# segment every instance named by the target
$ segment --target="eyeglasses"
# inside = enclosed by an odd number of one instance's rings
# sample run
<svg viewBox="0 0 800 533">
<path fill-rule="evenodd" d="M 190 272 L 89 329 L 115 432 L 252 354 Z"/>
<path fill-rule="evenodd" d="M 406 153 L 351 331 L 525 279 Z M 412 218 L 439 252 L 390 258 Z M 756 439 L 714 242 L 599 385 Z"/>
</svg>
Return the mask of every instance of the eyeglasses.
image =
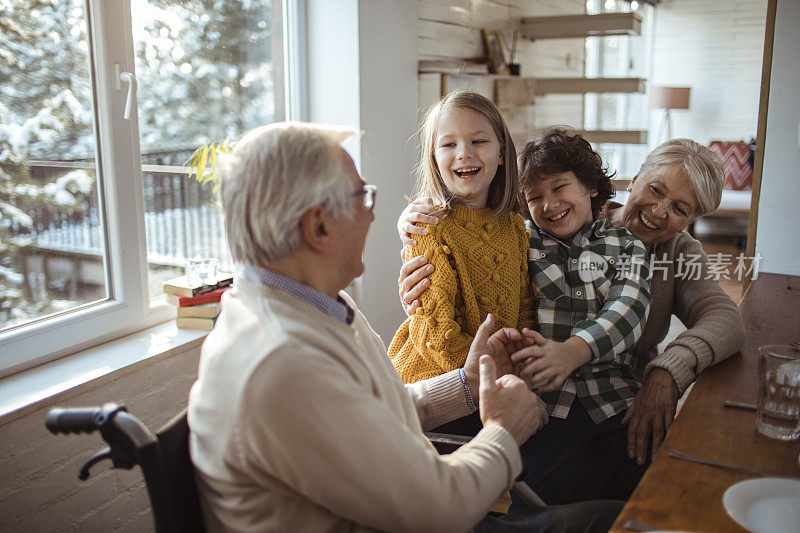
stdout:
<svg viewBox="0 0 800 533">
<path fill-rule="evenodd" d="M 362 190 L 356 192 L 351 195 L 356 196 L 363 195 L 363 203 L 364 207 L 372 211 L 374 207 L 377 192 L 377 188 L 375 185 L 367 184 L 362 185 Z"/>
</svg>

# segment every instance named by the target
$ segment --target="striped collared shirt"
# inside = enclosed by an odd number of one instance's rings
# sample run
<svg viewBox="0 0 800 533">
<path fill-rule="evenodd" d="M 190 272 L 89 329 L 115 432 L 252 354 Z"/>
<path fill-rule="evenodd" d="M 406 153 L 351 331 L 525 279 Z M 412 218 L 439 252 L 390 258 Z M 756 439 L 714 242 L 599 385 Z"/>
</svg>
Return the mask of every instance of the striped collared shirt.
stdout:
<svg viewBox="0 0 800 533">
<path fill-rule="evenodd" d="M 243 269 L 243 276 L 250 281 L 284 292 L 307 303 L 327 315 L 351 326 L 354 318 L 354 311 L 339 297 L 334 299 L 310 286 L 302 284 L 280 273 L 264 268 L 248 265 Z"/>
<path fill-rule="evenodd" d="M 562 342 L 573 336 L 580 336 L 591 348 L 595 359 L 575 370 L 558 391 L 542 394 L 550 416 L 565 419 L 574 400 L 578 397 L 594 421 L 599 422 L 627 409 L 641 386 L 633 370 L 633 346 L 642 334 L 650 306 L 649 277 L 645 247 L 624 228 L 612 228 L 606 219 L 599 219 L 581 231 L 567 245 L 534 227 L 530 228 L 529 271 L 536 312 L 536 328 L 546 338 Z"/>
</svg>

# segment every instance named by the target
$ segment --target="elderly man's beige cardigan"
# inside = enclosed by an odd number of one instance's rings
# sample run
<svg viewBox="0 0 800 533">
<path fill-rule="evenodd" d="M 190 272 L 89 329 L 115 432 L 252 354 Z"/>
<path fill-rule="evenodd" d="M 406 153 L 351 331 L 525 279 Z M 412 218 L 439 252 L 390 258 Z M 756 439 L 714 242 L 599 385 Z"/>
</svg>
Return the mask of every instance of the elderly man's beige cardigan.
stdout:
<svg viewBox="0 0 800 533">
<path fill-rule="evenodd" d="M 439 456 L 421 431 L 469 413 L 458 370 L 407 386 L 403 384 L 388 358 L 383 344 L 357 309 L 352 326 L 339 322 L 294 297 L 238 277 L 234 288 L 224 296 L 222 314 L 203 345 L 198 380 L 191 391 L 189 405 L 190 445 L 209 531 L 355 531 L 375 529 L 399 531 L 464 531 L 476 524 L 522 469 L 518 448 L 509 433 L 495 424 L 481 431 L 473 441 L 451 455 Z M 350 306 L 356 308 L 345 292 L 340 294 Z"/>
</svg>

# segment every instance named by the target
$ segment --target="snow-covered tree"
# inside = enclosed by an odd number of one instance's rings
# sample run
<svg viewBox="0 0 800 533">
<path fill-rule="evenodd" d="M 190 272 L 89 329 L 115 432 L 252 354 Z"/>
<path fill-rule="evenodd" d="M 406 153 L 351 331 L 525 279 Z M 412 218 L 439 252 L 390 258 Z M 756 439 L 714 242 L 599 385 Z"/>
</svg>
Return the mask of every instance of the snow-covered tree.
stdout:
<svg viewBox="0 0 800 533">
<path fill-rule="evenodd" d="M 272 46 L 272 2 L 268 0 L 149 0 L 147 9 L 139 3 L 133 6 L 134 31 L 137 74 L 140 88 L 138 100 L 142 151 L 167 147 L 194 148 L 201 144 L 236 137 L 248 129 L 283 117 L 282 108 L 276 111 Z M 279 47 L 278 58 L 283 53 Z"/>
<path fill-rule="evenodd" d="M 40 138 L 17 136 L 17 142 L 31 142 L 25 151 L 32 158 L 74 159 L 92 157 L 94 149 L 92 123 L 92 99 L 88 61 L 88 48 L 83 2 L 72 0 L 0 0 L 0 30 L 4 53 L 0 58 L 0 100 L 6 108 L 7 118 L 0 123 L 26 125 L 27 133 L 37 134 L 37 130 L 44 130 L 46 135 Z M 52 124 L 40 123 L 48 119 L 40 113 L 47 108 L 56 108 L 61 105 L 68 105 L 73 116 L 71 122 L 62 124 L 62 129 L 57 131 L 52 128 Z"/>
<path fill-rule="evenodd" d="M 87 47 L 82 3 L 74 1 L 44 0 L 19 1 L 0 0 L 0 169 L 0 314 L 0 322 L 7 325 L 56 310 L 56 300 L 47 295 L 45 286 L 32 295 L 32 282 L 19 273 L 26 271 L 22 252 L 36 244 L 27 235 L 35 223 L 33 213 L 80 214 L 94 187 L 94 179 L 84 170 L 74 171 L 47 184 L 31 176 L 31 161 L 37 159 L 74 159 L 91 157 L 93 150 L 92 116 Z"/>
</svg>

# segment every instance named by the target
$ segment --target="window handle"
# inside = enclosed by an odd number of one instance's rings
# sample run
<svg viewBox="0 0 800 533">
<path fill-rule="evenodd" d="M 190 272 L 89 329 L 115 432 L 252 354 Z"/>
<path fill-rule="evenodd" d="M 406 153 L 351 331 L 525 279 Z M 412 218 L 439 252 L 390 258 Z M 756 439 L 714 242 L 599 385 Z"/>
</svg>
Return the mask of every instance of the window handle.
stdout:
<svg viewBox="0 0 800 533">
<path fill-rule="evenodd" d="M 136 76 L 129 72 L 123 72 L 118 75 L 120 80 L 128 83 L 128 89 L 127 96 L 123 118 L 129 121 L 134 99 L 134 95 L 138 86 L 138 82 Z"/>
</svg>

